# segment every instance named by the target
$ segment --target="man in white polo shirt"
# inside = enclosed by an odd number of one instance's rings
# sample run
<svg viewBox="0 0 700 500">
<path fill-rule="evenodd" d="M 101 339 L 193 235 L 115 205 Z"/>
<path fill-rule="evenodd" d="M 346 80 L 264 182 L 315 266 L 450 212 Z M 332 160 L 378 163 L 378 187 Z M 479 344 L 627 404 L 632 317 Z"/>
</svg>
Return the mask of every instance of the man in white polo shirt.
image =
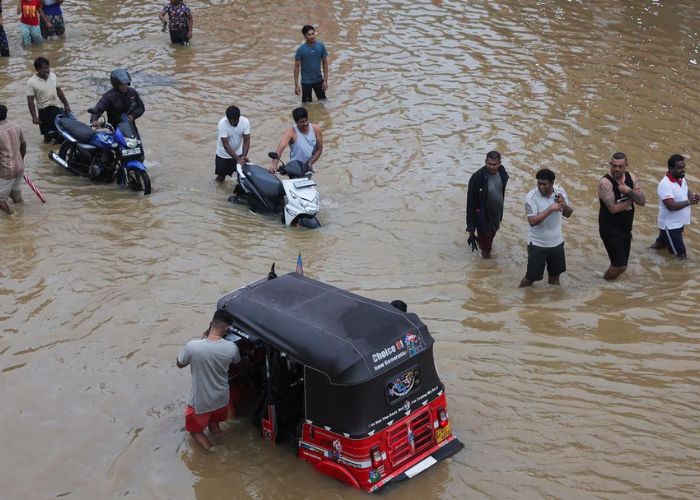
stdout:
<svg viewBox="0 0 700 500">
<path fill-rule="evenodd" d="M 570 217 L 573 211 L 566 193 L 563 188 L 554 185 L 555 177 L 554 172 L 548 169 L 542 169 L 536 173 L 537 188 L 530 191 L 525 197 L 525 210 L 529 225 L 528 240 L 528 262 L 526 274 L 520 283 L 519 287 L 526 287 L 543 278 L 545 266 L 548 274 L 548 284 L 559 285 L 559 277 L 566 269 L 564 246 L 564 241 L 561 229 L 561 217 Z"/>
<path fill-rule="evenodd" d="M 220 182 L 224 181 L 226 176 L 232 176 L 236 169 L 237 164 L 245 165 L 249 161 L 247 157 L 250 146 L 250 125 L 249 121 L 246 117 L 242 116 L 239 108 L 235 106 L 229 106 L 226 111 L 226 116 L 221 119 L 218 124 L 218 134 L 215 163 L 215 168 L 216 180 Z"/>
<path fill-rule="evenodd" d="M 659 199 L 658 225 L 660 232 L 652 247 L 659 249 L 666 248 L 674 255 L 680 259 L 686 259 L 686 249 L 683 239 L 683 227 L 691 222 L 690 205 L 696 205 L 700 200 L 700 194 L 694 194 L 688 190 L 687 182 L 685 178 L 685 160 L 682 155 L 674 154 L 668 160 L 667 165 L 668 171 L 658 184 L 657 192 Z"/>
</svg>

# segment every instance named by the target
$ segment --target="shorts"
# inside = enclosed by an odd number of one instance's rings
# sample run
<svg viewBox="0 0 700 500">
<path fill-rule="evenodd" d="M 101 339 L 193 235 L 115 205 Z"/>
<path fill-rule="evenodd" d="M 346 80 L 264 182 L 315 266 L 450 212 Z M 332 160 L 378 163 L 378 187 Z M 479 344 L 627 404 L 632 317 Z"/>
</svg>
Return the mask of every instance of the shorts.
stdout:
<svg viewBox="0 0 700 500">
<path fill-rule="evenodd" d="M 41 31 L 41 29 L 39 25 L 34 26 L 21 23 L 20 28 L 21 37 L 23 46 L 28 46 L 33 43 L 34 44 L 43 44 L 43 37 Z"/>
<path fill-rule="evenodd" d="M 185 410 L 185 427 L 188 432 L 195 433 L 200 433 L 204 431 L 210 423 L 217 422 L 224 422 L 227 418 L 230 405 L 228 404 L 223 407 L 212 411 L 200 414 L 196 414 L 194 408 L 188 405 Z"/>
<path fill-rule="evenodd" d="M 62 15 L 46 15 L 51 25 L 50 29 L 42 25 L 41 30 L 43 38 L 47 38 L 50 36 L 60 36 L 64 35 L 65 31 L 65 27 L 64 20 Z"/>
<path fill-rule="evenodd" d="M 216 155 L 215 160 L 215 174 L 218 176 L 232 176 L 236 170 L 237 162 L 232 158 L 222 158 Z"/>
<path fill-rule="evenodd" d="M 673 229 L 660 229 L 659 235 L 656 241 L 656 246 L 659 248 L 667 248 L 669 252 L 676 256 L 686 256 L 686 249 L 683 238 L 683 227 Z"/>
<path fill-rule="evenodd" d="M 631 233 L 627 235 L 613 235 L 605 234 L 601 232 L 600 235 L 611 263 L 612 267 L 627 267 L 630 252 L 632 237 Z"/>
<path fill-rule="evenodd" d="M 40 128 L 40 133 L 45 136 L 52 132 L 57 132 L 55 124 L 55 118 L 57 114 L 61 111 L 59 107 L 53 106 L 47 106 L 47 107 L 39 109 L 38 115 L 40 122 L 39 126 Z"/>
<path fill-rule="evenodd" d="M 23 178 L 23 175 L 21 175 L 11 179 L 0 179 L 0 202 L 7 202 L 10 194 L 13 193 L 16 195 L 22 194 L 20 192 L 21 182 Z"/>
<path fill-rule="evenodd" d="M 312 89 L 314 92 L 318 100 L 326 100 L 326 96 L 325 92 L 322 87 L 324 80 L 311 84 L 301 83 L 302 91 L 302 103 L 308 102 L 312 102 Z"/>
<path fill-rule="evenodd" d="M 189 40 L 187 34 L 188 36 L 188 28 L 184 28 L 176 30 L 171 30 L 169 31 L 171 43 L 175 44 L 179 44 L 183 45 L 188 44 Z"/>
<path fill-rule="evenodd" d="M 564 244 L 563 242 L 555 247 L 540 247 L 529 243 L 527 247 L 528 253 L 528 261 L 525 279 L 534 282 L 542 279 L 544 274 L 545 266 L 549 277 L 556 277 L 566 271 Z"/>
</svg>

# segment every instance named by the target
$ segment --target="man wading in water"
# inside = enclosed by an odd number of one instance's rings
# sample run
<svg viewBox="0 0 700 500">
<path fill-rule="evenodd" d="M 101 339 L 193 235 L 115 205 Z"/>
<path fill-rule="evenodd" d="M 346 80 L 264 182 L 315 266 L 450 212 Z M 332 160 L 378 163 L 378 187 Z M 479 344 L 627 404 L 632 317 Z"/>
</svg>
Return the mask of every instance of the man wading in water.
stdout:
<svg viewBox="0 0 700 500">
<path fill-rule="evenodd" d="M 223 338 L 233 318 L 227 311 L 217 310 L 208 328 L 202 335 L 201 339 L 189 341 L 177 358 L 176 364 L 179 369 L 190 365 L 192 377 L 192 393 L 185 414 L 186 429 L 198 444 L 208 451 L 213 445 L 203 433 L 207 427 L 212 435 L 221 435 L 220 423 L 227 419 L 230 397 L 228 379 L 228 371 L 231 364 L 240 362 L 241 358 L 236 344 Z"/>
<path fill-rule="evenodd" d="M 501 162 L 501 154 L 496 151 L 491 151 L 486 156 L 485 165 L 474 173 L 470 178 L 468 185 L 466 212 L 466 230 L 469 234 L 468 242 L 475 251 L 476 247 L 475 242 L 478 238 L 478 246 L 481 250 L 482 258 L 487 259 L 491 258 L 492 244 L 503 217 L 505 188 L 509 177 Z M 477 236 L 473 235 L 476 230 Z"/>
<path fill-rule="evenodd" d="M 300 107 L 293 110 L 292 116 L 295 122 L 295 125 L 287 129 L 280 140 L 276 150 L 277 154 L 280 158 L 288 144 L 290 148 L 290 161 L 298 160 L 303 163 L 308 163 L 308 167 L 312 170 L 314 164 L 320 157 L 323 151 L 323 140 L 321 130 L 319 126 L 309 122 L 308 113 L 305 108 Z M 276 172 L 279 160 L 275 158 L 267 169 L 272 173 Z"/>
<path fill-rule="evenodd" d="M 616 152 L 610 160 L 610 172 L 599 180 L 598 191 L 600 204 L 599 215 L 599 233 L 610 259 L 610 265 L 603 277 L 607 280 L 614 280 L 627 269 L 632 237 L 632 227 L 634 215 L 634 203 L 643 206 L 646 202 L 645 194 L 638 185 L 636 177 L 626 170 L 627 164 L 627 158 L 624 153 Z"/>
</svg>

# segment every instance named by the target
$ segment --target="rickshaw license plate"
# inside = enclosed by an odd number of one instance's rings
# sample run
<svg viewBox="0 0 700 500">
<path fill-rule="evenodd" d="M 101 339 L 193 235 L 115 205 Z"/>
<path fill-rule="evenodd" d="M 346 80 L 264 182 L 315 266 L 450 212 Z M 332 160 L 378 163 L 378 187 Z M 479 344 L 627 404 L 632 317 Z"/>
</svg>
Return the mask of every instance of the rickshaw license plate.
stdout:
<svg viewBox="0 0 700 500">
<path fill-rule="evenodd" d="M 435 431 L 436 442 L 439 443 L 443 441 L 448 438 L 451 434 L 451 426 L 449 423 L 447 426 L 439 428 Z"/>
<path fill-rule="evenodd" d="M 122 149 L 121 152 L 122 156 L 131 156 L 140 154 L 140 148 L 134 148 L 132 149 Z"/>
</svg>

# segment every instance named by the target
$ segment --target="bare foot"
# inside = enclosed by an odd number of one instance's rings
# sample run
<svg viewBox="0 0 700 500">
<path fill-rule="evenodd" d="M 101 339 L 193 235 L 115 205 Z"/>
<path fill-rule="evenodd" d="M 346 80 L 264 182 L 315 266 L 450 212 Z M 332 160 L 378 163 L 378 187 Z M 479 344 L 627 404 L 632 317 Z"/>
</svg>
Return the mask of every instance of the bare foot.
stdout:
<svg viewBox="0 0 700 500">
<path fill-rule="evenodd" d="M 11 191 L 10 196 L 11 200 L 12 199 L 15 204 L 19 204 L 23 203 L 23 200 L 21 194 L 17 193 L 15 196 Z"/>
<path fill-rule="evenodd" d="M 222 431 L 218 422 L 209 422 L 208 427 L 210 432 L 213 436 L 217 436 L 222 434 Z"/>
<path fill-rule="evenodd" d="M 215 180 L 218 182 L 223 182 L 225 180 L 225 176 L 221 175 L 218 175 Z"/>
<path fill-rule="evenodd" d="M 207 451 L 211 449 L 212 445 L 208 438 L 202 433 L 190 433 L 195 441 Z"/>
<path fill-rule="evenodd" d="M 548 284 L 553 285 L 560 285 L 560 283 L 559 276 L 549 276 L 548 279 Z"/>
<path fill-rule="evenodd" d="M 0 201 L 0 210 L 1 210 L 7 214 L 10 215 L 13 213 L 13 210 L 6 201 Z"/>
</svg>

